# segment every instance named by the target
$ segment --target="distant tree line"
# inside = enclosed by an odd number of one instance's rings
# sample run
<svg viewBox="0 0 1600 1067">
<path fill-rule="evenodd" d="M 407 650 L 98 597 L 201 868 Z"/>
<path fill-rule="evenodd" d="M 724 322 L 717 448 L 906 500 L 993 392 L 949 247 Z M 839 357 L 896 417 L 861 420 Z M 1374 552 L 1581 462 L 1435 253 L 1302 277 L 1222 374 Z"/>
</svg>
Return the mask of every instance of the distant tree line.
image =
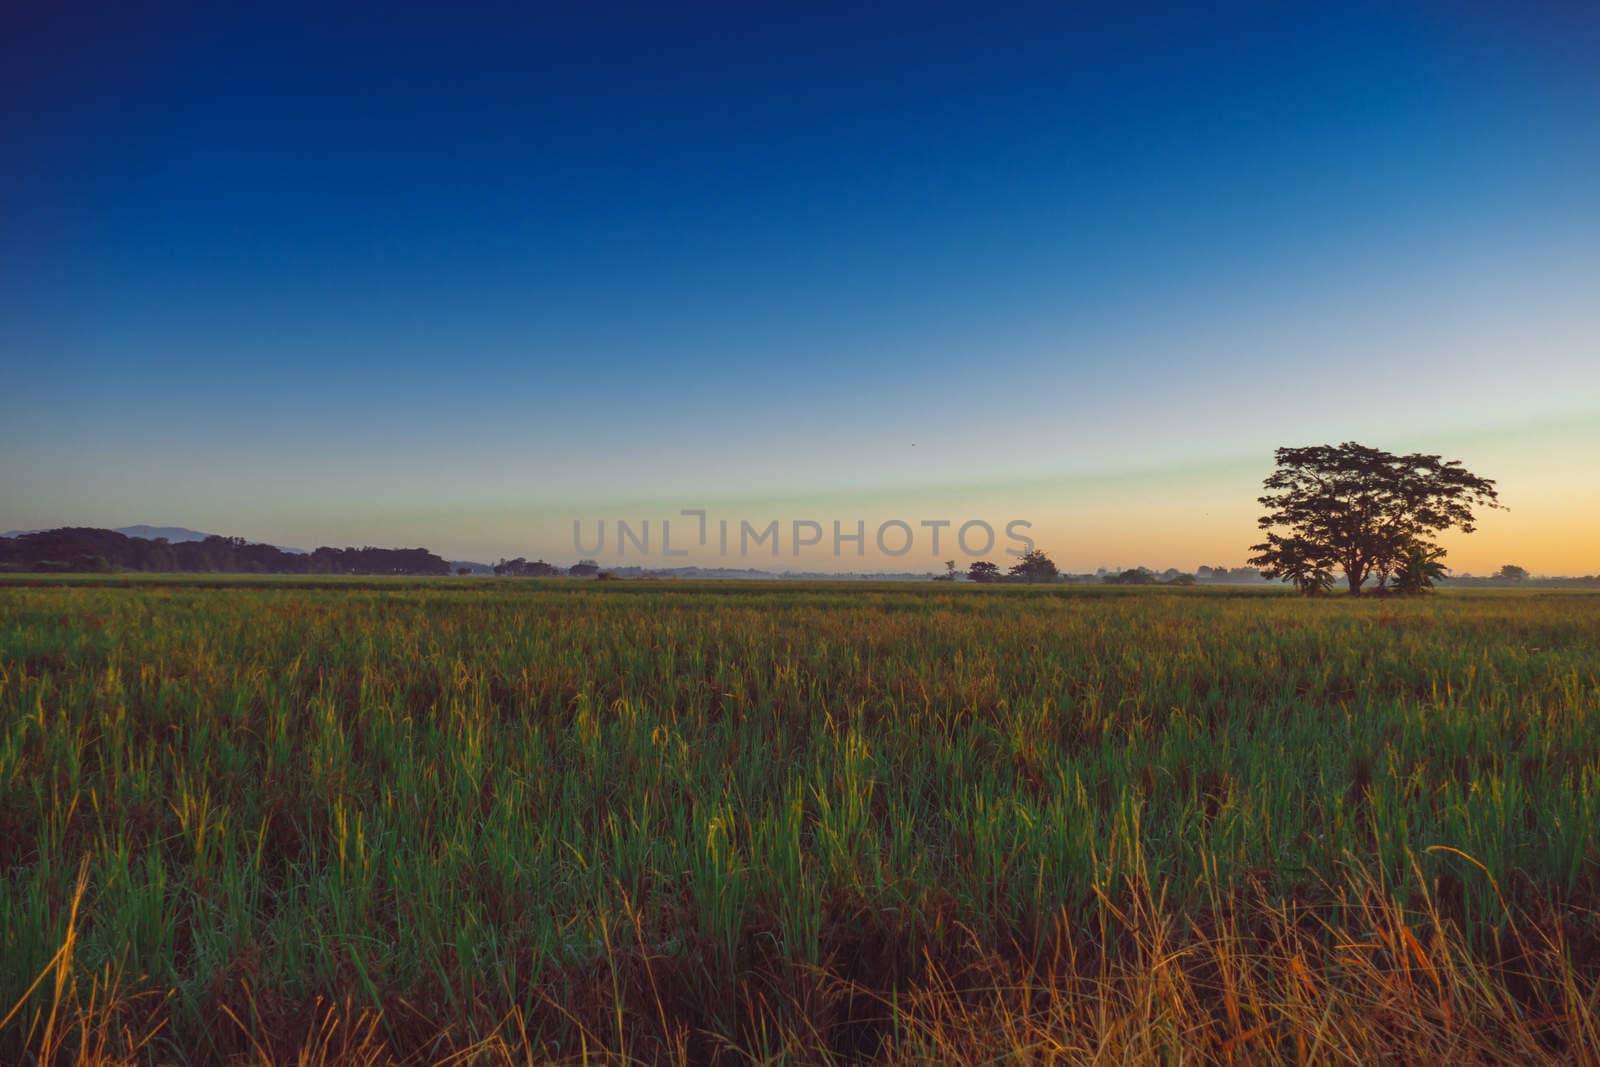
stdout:
<svg viewBox="0 0 1600 1067">
<path fill-rule="evenodd" d="M 581 577 L 594 577 L 600 575 L 601 569 L 596 561 L 588 559 L 582 560 L 568 568 L 564 568 L 548 563 L 541 559 L 530 562 L 521 557 L 509 560 L 502 559 L 492 567 L 495 575 L 509 577 L 548 577 L 566 575 Z"/>
<path fill-rule="evenodd" d="M 1162 574 L 1158 574 L 1147 568 L 1128 568 L 1118 573 L 1108 573 L 1100 576 L 1102 583 L 1113 585 L 1156 585 L 1189 586 L 1197 584 L 1196 575 L 1170 569 Z"/>
<path fill-rule="evenodd" d="M 1203 565 L 1198 567 L 1195 573 L 1198 579 L 1217 581 L 1256 581 L 1260 579 L 1259 571 L 1255 567 L 1247 566 L 1230 567 L 1223 565 L 1207 566 Z M 1176 577 L 1178 572 L 1169 568 L 1165 575 L 1169 578 Z"/>
<path fill-rule="evenodd" d="M 0 539 L 0 570 L 53 573 L 130 571 L 290 574 L 449 575 L 449 563 L 424 548 L 321 547 L 310 553 L 296 553 L 234 537 L 212 536 L 196 541 L 180 542 L 132 537 L 107 529 L 68 527 Z"/>
<path fill-rule="evenodd" d="M 1034 548 L 1006 571 L 993 562 L 985 560 L 973 561 L 963 573 L 953 559 L 945 562 L 946 571 L 935 579 L 941 581 L 956 581 L 962 578 L 977 584 L 1059 582 L 1122 585 L 1147 585 L 1192 586 L 1201 581 L 1211 582 L 1232 581 L 1258 582 L 1261 578 L 1255 567 L 1200 566 L 1194 574 L 1173 568 L 1160 572 L 1144 567 L 1107 571 L 1103 569 L 1093 574 L 1070 574 L 1061 572 L 1045 552 Z"/>
<path fill-rule="evenodd" d="M 553 576 L 564 573 L 562 569 L 541 559 L 531 562 L 521 557 L 509 560 L 503 559 L 493 565 L 493 572 L 496 576 L 517 577 L 538 577 Z"/>
</svg>

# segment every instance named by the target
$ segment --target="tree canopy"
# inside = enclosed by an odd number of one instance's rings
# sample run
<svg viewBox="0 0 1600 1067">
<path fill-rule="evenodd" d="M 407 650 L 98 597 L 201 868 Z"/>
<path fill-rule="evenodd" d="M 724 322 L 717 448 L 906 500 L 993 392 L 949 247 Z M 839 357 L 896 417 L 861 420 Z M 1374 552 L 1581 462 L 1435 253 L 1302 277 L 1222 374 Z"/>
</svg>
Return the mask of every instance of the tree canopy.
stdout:
<svg viewBox="0 0 1600 1067">
<path fill-rule="evenodd" d="M 1351 595 L 1359 595 L 1364 582 L 1375 575 L 1385 581 L 1421 547 L 1428 563 L 1436 564 L 1444 552 L 1431 542 L 1431 537 L 1450 528 L 1473 532 L 1475 507 L 1499 507 L 1494 482 L 1467 471 L 1459 461 L 1421 453 L 1398 455 L 1352 442 L 1340 444 L 1276 449 L 1276 469 L 1263 482 L 1266 492 L 1258 501 L 1268 510 L 1257 523 L 1267 534 L 1249 561 L 1264 577 L 1294 581 L 1302 591 L 1314 592 L 1326 587 L 1333 566 L 1342 569 Z"/>
<path fill-rule="evenodd" d="M 1008 570 L 1012 578 L 1027 581 L 1047 581 L 1055 579 L 1059 573 L 1057 566 L 1041 549 L 1034 548 L 1023 555 L 1019 561 Z"/>
<path fill-rule="evenodd" d="M 980 583 L 988 583 L 998 581 L 1000 576 L 998 565 L 988 561 L 975 561 L 968 567 L 968 577 L 970 581 Z"/>
</svg>

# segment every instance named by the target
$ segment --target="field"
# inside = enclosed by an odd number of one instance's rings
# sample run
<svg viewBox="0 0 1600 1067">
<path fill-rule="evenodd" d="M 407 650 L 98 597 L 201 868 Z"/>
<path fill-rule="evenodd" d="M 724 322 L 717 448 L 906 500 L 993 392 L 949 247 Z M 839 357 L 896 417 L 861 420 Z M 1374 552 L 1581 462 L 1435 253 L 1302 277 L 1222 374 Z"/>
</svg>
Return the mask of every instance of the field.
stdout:
<svg viewBox="0 0 1600 1067">
<path fill-rule="evenodd" d="M 913 585 L 113 579 L 0 583 L 0 1063 L 55 1056 L 112 1062 L 419 1062 L 896 1060 L 1600 1061 L 1600 595 L 1456 592 L 1411 600 L 1303 599 L 1268 591 L 977 588 Z"/>
</svg>

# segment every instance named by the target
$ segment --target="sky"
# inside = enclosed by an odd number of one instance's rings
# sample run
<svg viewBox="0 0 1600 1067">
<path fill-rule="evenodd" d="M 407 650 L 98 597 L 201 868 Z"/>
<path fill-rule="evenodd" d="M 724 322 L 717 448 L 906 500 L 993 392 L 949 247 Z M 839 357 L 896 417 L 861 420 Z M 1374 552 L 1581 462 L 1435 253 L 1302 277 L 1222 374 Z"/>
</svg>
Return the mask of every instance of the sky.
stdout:
<svg viewBox="0 0 1600 1067">
<path fill-rule="evenodd" d="M 12 5 L 0 14 L 0 528 L 173 524 L 289 545 L 424 545 L 450 558 L 663 563 L 660 522 L 671 520 L 675 549 L 702 508 L 714 534 L 670 561 L 827 570 L 932 570 L 953 553 L 933 550 L 922 522 L 986 522 L 1000 533 L 1014 520 L 1063 567 L 1241 565 L 1256 537 L 1257 497 L 1277 446 L 1345 441 L 1443 454 L 1496 481 L 1507 509 L 1444 541 L 1458 571 L 1600 572 L 1600 23 L 1594 3 L 1481 3 L 1143 7 L 1075 3 L 1008 7 L 749 5 L 616 7 L 191 5 Z M 718 520 L 781 525 L 780 556 L 716 552 Z M 577 551 L 603 520 L 653 528 L 652 554 Z M 794 520 L 867 530 L 864 547 L 791 549 Z M 918 535 L 905 556 L 881 553 L 873 533 L 894 518 Z"/>
</svg>

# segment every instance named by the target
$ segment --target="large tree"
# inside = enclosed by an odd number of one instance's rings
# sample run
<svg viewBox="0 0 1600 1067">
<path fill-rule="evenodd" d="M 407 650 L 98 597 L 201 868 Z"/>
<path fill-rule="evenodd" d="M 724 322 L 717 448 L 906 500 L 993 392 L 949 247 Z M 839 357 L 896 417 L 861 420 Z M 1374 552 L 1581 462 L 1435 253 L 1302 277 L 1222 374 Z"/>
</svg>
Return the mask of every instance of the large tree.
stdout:
<svg viewBox="0 0 1600 1067">
<path fill-rule="evenodd" d="M 975 561 L 968 568 L 968 579 L 973 582 L 980 583 L 989 583 L 998 581 L 1000 576 L 998 565 L 988 561 Z"/>
<path fill-rule="evenodd" d="M 1251 547 L 1257 554 L 1249 560 L 1266 578 L 1287 578 L 1309 558 L 1341 567 L 1352 595 L 1358 595 L 1368 576 L 1389 574 L 1416 544 L 1435 549 L 1428 538 L 1450 528 L 1473 532 L 1475 507 L 1499 507 L 1494 482 L 1468 472 L 1459 461 L 1419 453 L 1397 455 L 1351 442 L 1341 444 L 1276 449 L 1276 470 L 1263 481 L 1267 492 L 1258 501 L 1268 510 L 1257 523 L 1267 534 L 1267 541 Z"/>
<path fill-rule="evenodd" d="M 1035 548 L 1026 553 L 1019 562 L 1010 568 L 1009 573 L 1013 578 L 1031 582 L 1036 581 L 1049 581 L 1055 579 L 1059 573 L 1058 568 L 1042 550 Z"/>
</svg>

